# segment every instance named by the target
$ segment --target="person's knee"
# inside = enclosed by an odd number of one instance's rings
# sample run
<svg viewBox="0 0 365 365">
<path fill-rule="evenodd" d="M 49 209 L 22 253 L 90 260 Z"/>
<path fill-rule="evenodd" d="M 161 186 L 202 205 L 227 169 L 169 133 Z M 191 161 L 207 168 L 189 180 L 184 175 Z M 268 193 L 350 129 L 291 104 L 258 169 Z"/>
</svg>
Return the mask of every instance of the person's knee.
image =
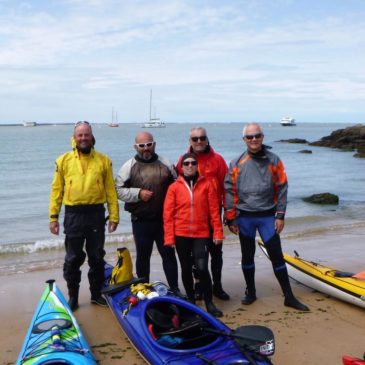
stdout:
<svg viewBox="0 0 365 365">
<path fill-rule="evenodd" d="M 281 243 L 279 235 L 275 234 L 271 239 L 264 243 L 267 250 L 270 259 L 272 263 L 273 267 L 280 267 L 284 265 L 285 265 L 285 261 L 283 255 L 281 247 Z"/>
<path fill-rule="evenodd" d="M 198 273 L 203 273 L 208 271 L 207 260 L 203 258 L 197 258 L 195 262 L 195 266 Z"/>
</svg>

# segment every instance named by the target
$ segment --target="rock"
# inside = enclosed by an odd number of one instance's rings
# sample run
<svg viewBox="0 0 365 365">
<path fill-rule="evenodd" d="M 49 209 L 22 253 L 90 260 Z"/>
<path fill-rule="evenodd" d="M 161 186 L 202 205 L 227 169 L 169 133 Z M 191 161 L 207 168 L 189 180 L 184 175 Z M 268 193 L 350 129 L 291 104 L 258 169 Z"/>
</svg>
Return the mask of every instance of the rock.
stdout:
<svg viewBox="0 0 365 365">
<path fill-rule="evenodd" d="M 321 140 L 314 142 L 308 144 L 314 146 L 321 146 L 342 149 L 340 150 L 347 151 L 353 151 L 357 149 L 358 153 L 354 156 L 358 157 L 362 157 L 365 153 L 365 126 L 361 124 L 357 124 L 357 125 L 345 128 L 346 129 L 339 129 L 334 131 L 328 136 L 321 138 Z"/>
<path fill-rule="evenodd" d="M 298 138 L 292 138 L 294 139 L 280 140 L 277 142 L 281 142 L 297 144 L 308 144 L 309 142 L 307 140 Z"/>
<path fill-rule="evenodd" d="M 354 154 L 354 157 L 359 158 L 365 158 L 365 147 L 363 146 L 361 146 L 357 148 L 357 153 Z"/>
<path fill-rule="evenodd" d="M 312 154 L 312 150 L 309 150 L 306 149 L 298 151 L 298 153 L 311 154 Z"/>
<path fill-rule="evenodd" d="M 308 197 L 303 198 L 304 201 L 307 202 L 315 204 L 321 204 L 325 205 L 329 204 L 334 205 L 338 205 L 339 201 L 339 197 L 337 195 L 333 194 L 327 192 L 327 193 L 314 194 Z"/>
</svg>

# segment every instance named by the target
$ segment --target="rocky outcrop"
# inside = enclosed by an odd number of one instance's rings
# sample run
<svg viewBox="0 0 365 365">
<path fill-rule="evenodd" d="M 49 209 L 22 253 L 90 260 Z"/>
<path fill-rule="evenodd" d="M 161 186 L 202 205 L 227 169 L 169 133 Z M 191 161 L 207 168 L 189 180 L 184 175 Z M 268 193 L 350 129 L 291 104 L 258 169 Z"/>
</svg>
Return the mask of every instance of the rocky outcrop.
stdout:
<svg viewBox="0 0 365 365">
<path fill-rule="evenodd" d="M 337 148 L 346 151 L 357 151 L 357 153 L 353 156 L 361 158 L 365 158 L 365 125 L 359 124 L 354 126 L 343 129 L 339 129 L 334 131 L 328 136 L 321 138 L 321 140 L 314 142 L 308 144 L 314 146 L 322 146 L 326 147 Z"/>
<path fill-rule="evenodd" d="M 311 154 L 312 154 L 312 150 L 305 149 L 303 150 L 298 151 L 298 153 Z"/>
<path fill-rule="evenodd" d="M 337 195 L 329 193 L 321 193 L 319 194 L 314 194 L 308 197 L 303 198 L 304 201 L 307 202 L 315 204 L 327 205 L 328 204 L 334 205 L 338 205 L 339 201 L 339 197 Z"/>
<path fill-rule="evenodd" d="M 309 142 L 307 140 L 298 138 L 292 138 L 294 139 L 280 140 L 277 142 L 282 142 L 296 144 L 308 144 Z"/>
</svg>

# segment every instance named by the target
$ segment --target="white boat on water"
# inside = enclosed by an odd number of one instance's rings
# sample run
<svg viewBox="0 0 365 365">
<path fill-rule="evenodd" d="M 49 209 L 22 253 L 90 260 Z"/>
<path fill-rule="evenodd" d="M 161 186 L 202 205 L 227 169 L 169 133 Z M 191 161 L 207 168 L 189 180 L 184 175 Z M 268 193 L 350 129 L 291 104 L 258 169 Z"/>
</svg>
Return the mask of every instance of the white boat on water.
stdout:
<svg viewBox="0 0 365 365">
<path fill-rule="evenodd" d="M 151 114 L 152 110 L 152 89 L 150 92 L 150 106 L 149 117 L 149 121 L 143 124 L 142 127 L 145 128 L 165 128 L 166 126 L 165 122 L 160 119 L 155 117 L 153 119 Z"/>
<path fill-rule="evenodd" d="M 160 118 L 151 118 L 149 122 L 144 123 L 142 127 L 145 128 L 162 128 L 166 127 L 165 122 L 161 121 Z"/>
<path fill-rule="evenodd" d="M 281 119 L 281 125 L 284 126 L 294 126 L 296 125 L 295 120 L 294 118 L 286 116 Z"/>
<path fill-rule="evenodd" d="M 36 122 L 28 121 L 24 121 L 23 124 L 24 127 L 34 127 L 38 124 Z"/>
</svg>

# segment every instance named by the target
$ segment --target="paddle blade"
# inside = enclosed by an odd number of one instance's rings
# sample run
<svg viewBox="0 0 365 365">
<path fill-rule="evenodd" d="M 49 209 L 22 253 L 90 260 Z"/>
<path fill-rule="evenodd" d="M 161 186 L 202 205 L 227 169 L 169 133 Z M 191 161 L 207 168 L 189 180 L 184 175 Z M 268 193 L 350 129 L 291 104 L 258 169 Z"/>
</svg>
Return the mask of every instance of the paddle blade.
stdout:
<svg viewBox="0 0 365 365">
<path fill-rule="evenodd" d="M 275 350 L 275 344 L 274 335 L 271 329 L 267 327 L 255 325 L 248 325 L 246 326 L 242 326 L 233 331 L 235 341 L 242 350 L 248 350 L 253 351 L 261 355 L 266 356 L 270 356 L 274 354 Z"/>
<path fill-rule="evenodd" d="M 351 277 L 361 280 L 365 280 L 365 271 L 363 271 L 361 272 L 356 274 Z"/>
</svg>

